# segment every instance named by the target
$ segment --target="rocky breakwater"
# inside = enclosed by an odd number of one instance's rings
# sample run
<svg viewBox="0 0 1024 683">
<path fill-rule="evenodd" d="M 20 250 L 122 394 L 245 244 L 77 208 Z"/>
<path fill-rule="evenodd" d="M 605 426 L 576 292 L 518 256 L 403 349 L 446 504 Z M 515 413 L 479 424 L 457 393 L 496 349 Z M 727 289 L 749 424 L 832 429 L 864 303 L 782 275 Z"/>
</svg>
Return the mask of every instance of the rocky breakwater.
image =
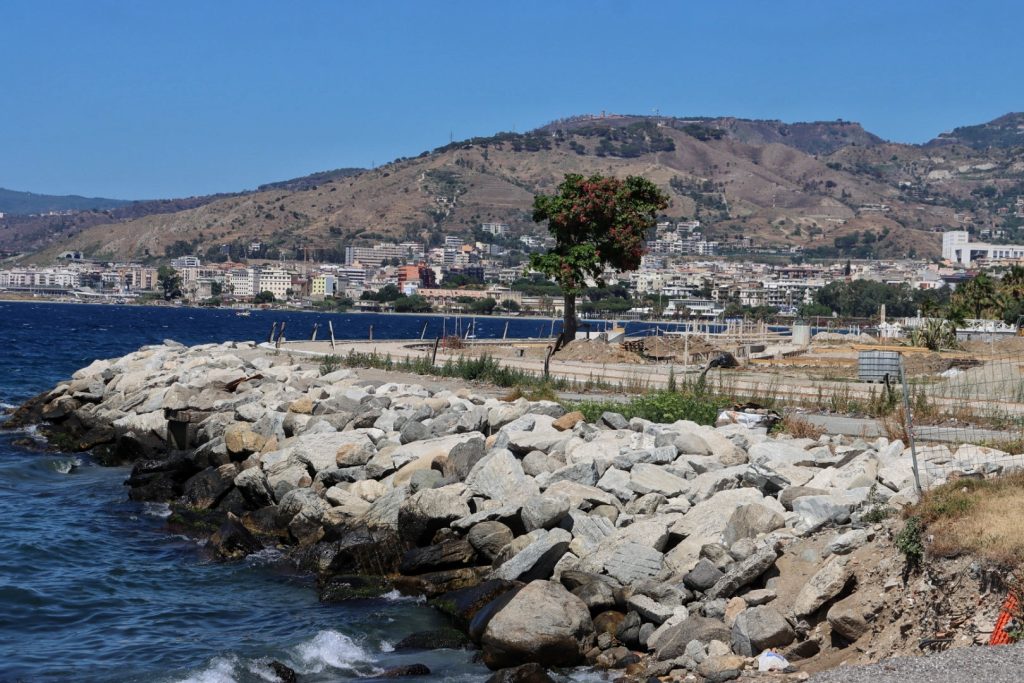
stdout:
<svg viewBox="0 0 1024 683">
<path fill-rule="evenodd" d="M 485 399 L 467 391 L 431 391 L 414 384 L 365 382 L 348 369 L 321 376 L 317 368 L 240 343 L 188 348 L 169 342 L 110 361 L 97 361 L 22 408 L 16 422 L 41 418 L 62 448 L 97 449 L 108 460 L 134 462 L 128 485 L 131 498 L 172 502 L 176 520 L 207 531 L 215 551 L 230 559 L 273 544 L 318 574 L 323 599 L 342 599 L 392 588 L 426 594 L 482 652 L 498 680 L 544 680 L 542 671 L 509 667 L 593 665 L 624 670 L 631 676 L 692 672 L 710 681 L 734 678 L 764 649 L 777 648 L 793 662 L 857 638 L 872 615 L 832 607 L 858 590 L 846 555 L 874 533 L 859 521 L 876 504 L 898 507 L 914 499 L 910 461 L 900 442 L 775 438 L 737 426 L 716 429 L 684 421 L 661 425 L 608 412 L 595 424 L 553 402 Z M 787 556 L 802 540 L 827 533 L 828 546 L 800 576 L 787 576 Z M 451 646 L 462 638 L 448 634 L 412 634 L 409 647 Z"/>
</svg>

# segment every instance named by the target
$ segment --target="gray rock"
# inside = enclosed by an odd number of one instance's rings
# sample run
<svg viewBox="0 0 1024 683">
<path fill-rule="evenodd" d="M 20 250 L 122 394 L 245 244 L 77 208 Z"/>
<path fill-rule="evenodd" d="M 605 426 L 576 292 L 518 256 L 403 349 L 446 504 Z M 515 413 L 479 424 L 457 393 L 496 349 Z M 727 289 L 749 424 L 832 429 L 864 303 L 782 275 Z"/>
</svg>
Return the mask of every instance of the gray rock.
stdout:
<svg viewBox="0 0 1024 683">
<path fill-rule="evenodd" d="M 787 620 L 771 606 L 750 607 L 739 614 L 733 624 L 731 636 L 732 649 L 737 654 L 748 657 L 756 656 L 765 649 L 783 647 L 795 641 L 795 633 Z"/>
<path fill-rule="evenodd" d="M 699 435 L 695 431 L 667 429 L 657 434 L 655 441 L 655 447 L 674 446 L 679 454 L 710 455 L 712 451 L 707 442 Z"/>
<path fill-rule="evenodd" d="M 641 495 L 656 492 L 671 498 L 682 494 L 689 490 L 690 486 L 688 481 L 669 473 L 662 467 L 655 465 L 642 463 L 634 466 L 630 472 L 630 481 L 629 485 L 632 490 Z"/>
<path fill-rule="evenodd" d="M 598 473 L 596 464 L 592 461 L 586 461 L 564 466 L 557 469 L 546 476 L 546 482 L 548 487 L 553 483 L 564 480 L 574 482 L 586 486 L 594 486 L 598 480 Z"/>
<path fill-rule="evenodd" d="M 477 552 L 489 562 L 493 561 L 500 551 L 512 541 L 514 537 L 513 533 L 507 525 L 497 521 L 483 521 L 473 526 L 467 535 L 467 539 Z"/>
<path fill-rule="evenodd" d="M 249 506 L 254 509 L 265 507 L 273 504 L 275 499 L 264 473 L 260 467 L 252 467 L 241 472 L 234 478 L 234 485 L 238 489 Z"/>
<path fill-rule="evenodd" d="M 535 477 L 545 472 L 553 472 L 564 465 L 541 451 L 532 451 L 522 458 L 522 466 L 525 473 L 530 476 Z"/>
<path fill-rule="evenodd" d="M 807 496 L 815 496 L 828 495 L 828 491 L 823 489 L 806 486 L 789 486 L 782 490 L 778 497 L 779 502 L 788 510 L 793 510 L 793 503 L 796 499 Z"/>
<path fill-rule="evenodd" d="M 859 609 L 851 602 L 844 600 L 833 605 L 828 611 L 826 617 L 833 631 L 852 642 L 857 640 L 868 630 L 869 626 L 867 621 Z"/>
<path fill-rule="evenodd" d="M 451 448 L 444 463 L 442 471 L 445 477 L 451 477 L 457 480 L 464 480 L 474 466 L 484 457 L 486 450 L 485 439 L 481 436 L 462 441 Z"/>
<path fill-rule="evenodd" d="M 826 548 L 829 553 L 837 555 L 841 555 L 846 554 L 861 546 L 873 537 L 873 533 L 865 529 L 855 529 L 841 534 L 837 536 L 830 542 Z"/>
<path fill-rule="evenodd" d="M 507 450 L 495 450 L 482 458 L 471 470 L 465 480 L 466 485 L 473 494 L 481 496 L 505 503 L 521 502 L 528 497 L 539 494 L 539 489 L 535 481 L 526 475 L 519 461 Z"/>
<path fill-rule="evenodd" d="M 756 580 L 775 564 L 778 555 L 773 546 L 762 546 L 755 553 L 745 560 L 736 563 L 712 588 L 707 591 L 707 595 L 710 599 L 731 597 L 740 589 Z"/>
<path fill-rule="evenodd" d="M 538 579 L 547 579 L 551 577 L 556 564 L 566 552 L 572 537 L 568 532 L 562 529 L 555 529 L 546 532 L 492 572 L 492 578 L 514 581 L 532 581 Z"/>
<path fill-rule="evenodd" d="M 775 600 L 777 596 L 775 591 L 767 588 L 749 591 L 742 596 L 748 606 L 753 607 L 767 604 Z"/>
<path fill-rule="evenodd" d="M 647 464 L 666 465 L 671 463 L 677 458 L 678 454 L 673 444 L 656 448 L 637 450 L 632 450 L 621 454 L 614 458 L 612 464 L 619 469 L 629 471 L 635 464 Z"/>
<path fill-rule="evenodd" d="M 430 430 L 420 422 L 409 420 L 402 426 L 399 439 L 402 444 L 405 444 L 426 439 L 430 437 Z"/>
<path fill-rule="evenodd" d="M 724 543 L 730 546 L 740 539 L 755 538 L 762 534 L 770 532 L 785 526 L 785 519 L 781 514 L 760 504 L 748 504 L 737 507 L 730 518 L 723 536 Z"/>
<path fill-rule="evenodd" d="M 420 490 L 410 496 L 400 505 L 398 513 L 398 525 L 400 537 L 404 540 L 421 545 L 428 542 L 439 529 L 446 527 L 452 522 L 469 514 L 469 507 L 460 495 L 461 484 L 441 488 Z"/>
<path fill-rule="evenodd" d="M 538 580 L 530 583 L 517 593 L 489 622 L 482 637 L 485 664 L 494 669 L 534 662 L 548 666 L 571 666 L 580 663 L 594 636 L 594 627 L 587 606 L 558 583 Z"/>
<path fill-rule="evenodd" d="M 806 496 L 798 498 L 793 501 L 793 511 L 800 516 L 800 524 L 805 530 L 812 531 L 831 524 L 841 524 L 849 521 L 851 513 L 857 506 L 860 501 L 856 498 L 846 494 L 838 494 L 836 495 Z"/>
<path fill-rule="evenodd" d="M 626 502 L 631 500 L 637 495 L 630 486 L 630 475 L 626 471 L 613 467 L 609 467 L 605 472 L 597 483 L 597 488 L 608 492 L 615 496 L 620 500 Z"/>
<path fill-rule="evenodd" d="M 674 659 L 685 655 L 687 646 L 691 641 L 696 640 L 702 643 L 707 643 L 713 640 L 729 641 L 731 637 L 731 631 L 722 621 L 696 615 L 690 615 L 685 621 L 669 629 L 659 641 L 659 646 L 655 654 L 657 659 L 662 661 Z"/>
<path fill-rule="evenodd" d="M 793 612 L 798 617 L 805 617 L 813 614 L 830 600 L 839 594 L 846 585 L 852 575 L 851 571 L 847 566 L 847 558 L 838 556 L 832 558 L 813 576 L 802 587 L 793 604 Z"/>
<path fill-rule="evenodd" d="M 614 412 L 606 411 L 601 415 L 600 422 L 611 429 L 618 430 L 626 430 L 630 428 L 629 422 L 620 414 Z"/>
<path fill-rule="evenodd" d="M 550 529 L 558 525 L 561 520 L 568 514 L 570 507 L 569 498 L 558 494 L 531 496 L 524 500 L 520 515 L 524 526 L 527 532 L 537 529 Z"/>
<path fill-rule="evenodd" d="M 659 625 L 663 623 L 672 616 L 673 610 L 671 606 L 667 606 L 657 602 L 646 595 L 633 595 L 627 601 L 627 607 L 636 612 L 646 621 Z M 646 640 L 641 637 L 641 641 Z"/>
<path fill-rule="evenodd" d="M 443 480 L 442 473 L 436 470 L 430 469 L 424 469 L 413 472 L 409 479 L 410 492 L 415 493 L 421 490 L 433 488 Z"/>
<path fill-rule="evenodd" d="M 643 516 L 653 515 L 657 510 L 666 504 L 668 500 L 664 495 L 652 492 L 628 503 L 625 511 L 629 514 Z"/>
<path fill-rule="evenodd" d="M 706 558 L 701 558 L 691 571 L 686 574 L 683 580 L 685 585 L 691 589 L 703 592 L 709 589 L 717 583 L 724 575 L 722 571 L 712 562 Z"/>
<path fill-rule="evenodd" d="M 661 571 L 664 557 L 663 553 L 649 546 L 631 542 L 619 544 L 604 565 L 604 572 L 624 584 L 655 576 Z"/>
</svg>

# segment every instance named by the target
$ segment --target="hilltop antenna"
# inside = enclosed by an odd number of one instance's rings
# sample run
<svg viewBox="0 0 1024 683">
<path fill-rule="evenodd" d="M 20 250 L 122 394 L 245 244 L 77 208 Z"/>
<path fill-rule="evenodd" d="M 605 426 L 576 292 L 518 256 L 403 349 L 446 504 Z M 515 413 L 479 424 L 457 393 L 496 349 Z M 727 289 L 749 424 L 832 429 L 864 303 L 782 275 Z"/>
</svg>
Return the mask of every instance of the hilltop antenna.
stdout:
<svg viewBox="0 0 1024 683">
<path fill-rule="evenodd" d="M 454 138 L 453 131 L 450 130 L 449 137 L 449 142 L 452 143 L 453 143 Z"/>
</svg>

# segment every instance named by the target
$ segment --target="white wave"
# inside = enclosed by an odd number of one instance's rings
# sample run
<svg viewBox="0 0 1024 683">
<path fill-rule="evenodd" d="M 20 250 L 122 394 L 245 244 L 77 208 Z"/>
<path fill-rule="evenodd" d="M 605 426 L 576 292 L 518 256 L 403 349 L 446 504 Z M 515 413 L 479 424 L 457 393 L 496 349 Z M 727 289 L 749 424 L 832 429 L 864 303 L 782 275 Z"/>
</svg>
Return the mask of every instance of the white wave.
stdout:
<svg viewBox="0 0 1024 683">
<path fill-rule="evenodd" d="M 379 648 L 382 653 L 387 653 L 394 652 L 394 645 L 390 642 L 385 640 L 381 642 Z"/>
<path fill-rule="evenodd" d="M 418 596 L 408 596 L 401 593 L 395 588 L 387 593 L 381 595 L 380 598 L 390 602 L 404 602 L 418 604 L 426 604 L 426 597 L 422 595 Z"/>
<path fill-rule="evenodd" d="M 0 402 L 0 410 L 13 410 L 19 407 L 17 405 L 4 402 Z"/>
<path fill-rule="evenodd" d="M 61 474 L 69 474 L 76 468 L 82 466 L 82 460 L 79 458 L 72 458 L 74 459 L 55 460 L 52 464 L 55 471 Z"/>
<path fill-rule="evenodd" d="M 369 663 L 372 659 L 371 654 L 361 647 L 351 638 L 339 632 L 332 630 L 319 631 L 311 640 L 301 644 L 294 648 L 298 666 L 294 667 L 303 673 L 321 673 L 328 667 L 338 669 L 352 669 L 355 665 Z"/>
<path fill-rule="evenodd" d="M 218 657 L 211 660 L 207 668 L 192 674 L 178 683 L 238 683 L 235 674 L 236 666 L 238 661 L 236 657 L 232 656 L 226 657 Z"/>
<path fill-rule="evenodd" d="M 149 516 L 161 518 L 168 518 L 172 513 L 170 506 L 166 503 L 154 502 L 144 502 L 143 513 Z"/>
</svg>

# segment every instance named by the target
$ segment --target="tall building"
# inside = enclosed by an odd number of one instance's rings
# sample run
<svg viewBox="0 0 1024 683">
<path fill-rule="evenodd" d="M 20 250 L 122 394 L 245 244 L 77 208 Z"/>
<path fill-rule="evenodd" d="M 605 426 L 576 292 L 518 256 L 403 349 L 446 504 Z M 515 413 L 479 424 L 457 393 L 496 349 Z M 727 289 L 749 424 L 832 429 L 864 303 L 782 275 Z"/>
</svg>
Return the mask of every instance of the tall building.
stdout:
<svg viewBox="0 0 1024 683">
<path fill-rule="evenodd" d="M 276 299 L 286 299 L 288 296 L 288 292 L 292 287 L 292 277 L 290 272 L 279 268 L 265 267 L 256 271 L 254 289 L 256 293 L 269 292 L 273 294 Z"/>
</svg>

